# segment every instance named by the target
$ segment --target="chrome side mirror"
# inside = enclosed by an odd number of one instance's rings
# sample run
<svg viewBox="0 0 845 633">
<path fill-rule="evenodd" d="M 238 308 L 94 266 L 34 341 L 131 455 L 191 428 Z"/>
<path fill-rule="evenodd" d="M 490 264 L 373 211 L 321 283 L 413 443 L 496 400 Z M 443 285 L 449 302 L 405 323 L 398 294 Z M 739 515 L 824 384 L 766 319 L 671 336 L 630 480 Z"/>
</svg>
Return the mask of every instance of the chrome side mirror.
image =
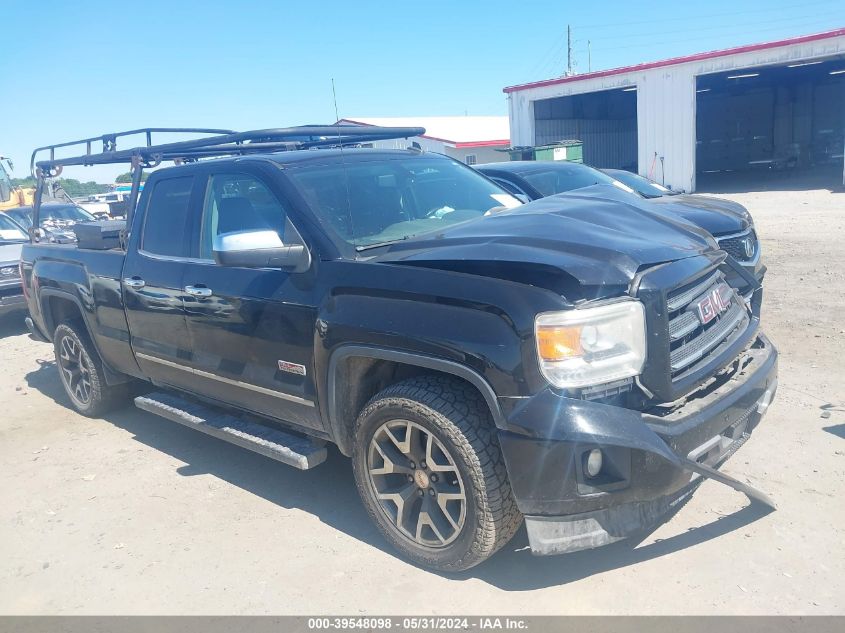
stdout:
<svg viewBox="0 0 845 633">
<path fill-rule="evenodd" d="M 306 246 L 301 244 L 285 245 L 275 230 L 247 230 L 220 234 L 213 239 L 213 254 L 215 262 L 222 266 L 252 268 L 279 268 L 296 272 L 303 272 L 310 267 L 310 254 Z"/>
</svg>

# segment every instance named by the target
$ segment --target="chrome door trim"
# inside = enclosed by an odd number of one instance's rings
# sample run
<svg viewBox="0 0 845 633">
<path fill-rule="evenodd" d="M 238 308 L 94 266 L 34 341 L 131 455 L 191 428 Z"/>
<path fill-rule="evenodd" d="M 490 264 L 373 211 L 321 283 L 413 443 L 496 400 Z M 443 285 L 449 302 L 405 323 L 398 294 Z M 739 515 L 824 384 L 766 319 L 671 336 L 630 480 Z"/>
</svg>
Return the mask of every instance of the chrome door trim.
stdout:
<svg viewBox="0 0 845 633">
<path fill-rule="evenodd" d="M 140 289 L 144 288 L 145 284 L 145 280 L 138 278 L 128 277 L 123 279 L 123 283 L 128 287 L 134 289 Z"/>
<path fill-rule="evenodd" d="M 212 296 L 213 292 L 211 288 L 200 286 L 185 286 L 184 291 L 189 295 L 202 298 L 207 298 Z"/>
<path fill-rule="evenodd" d="M 141 359 L 160 364 L 191 373 L 198 376 L 207 378 L 242 388 L 289 401 L 306 406 L 312 407 L 316 406 L 314 402 L 297 396 L 236 380 L 194 368 L 188 367 L 157 357 L 137 352 L 136 357 Z"/>
<path fill-rule="evenodd" d="M 213 261 L 197 258 L 178 256 L 171 256 L 159 255 L 139 248 L 137 251 L 139 255 L 154 260 L 168 262 L 191 263 L 204 264 L 213 263 Z"/>
</svg>

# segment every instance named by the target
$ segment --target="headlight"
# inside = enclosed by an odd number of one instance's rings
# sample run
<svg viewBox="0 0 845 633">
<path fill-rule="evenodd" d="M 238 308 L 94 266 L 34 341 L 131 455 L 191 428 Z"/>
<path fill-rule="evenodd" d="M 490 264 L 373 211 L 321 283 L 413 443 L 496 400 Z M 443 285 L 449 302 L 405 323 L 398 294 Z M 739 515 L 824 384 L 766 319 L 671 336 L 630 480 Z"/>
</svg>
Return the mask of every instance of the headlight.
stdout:
<svg viewBox="0 0 845 633">
<path fill-rule="evenodd" d="M 7 266 L 0 268 L 0 278 L 6 278 L 19 277 L 19 266 Z"/>
<path fill-rule="evenodd" d="M 535 334 L 541 372 L 550 383 L 559 388 L 576 388 L 590 386 L 639 375 L 645 362 L 646 350 L 645 320 L 643 304 L 634 300 L 626 300 L 602 306 L 538 314 L 535 320 Z"/>
</svg>

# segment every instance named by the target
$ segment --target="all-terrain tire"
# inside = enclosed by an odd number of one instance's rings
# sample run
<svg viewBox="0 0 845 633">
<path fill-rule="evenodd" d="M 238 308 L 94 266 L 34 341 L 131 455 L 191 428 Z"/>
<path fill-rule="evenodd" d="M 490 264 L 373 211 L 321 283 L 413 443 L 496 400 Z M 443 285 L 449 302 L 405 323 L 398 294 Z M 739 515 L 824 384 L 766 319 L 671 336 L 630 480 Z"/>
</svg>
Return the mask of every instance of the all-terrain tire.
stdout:
<svg viewBox="0 0 845 633">
<path fill-rule="evenodd" d="M 412 378 L 386 388 L 371 399 L 361 412 L 356 422 L 352 459 L 356 485 L 369 514 L 387 540 L 406 557 L 423 566 L 441 571 L 456 572 L 476 566 L 509 542 L 523 521 L 512 493 L 494 425 L 487 405 L 478 392 L 467 383 L 445 376 L 430 375 Z M 426 431 L 444 450 L 439 455 L 447 454 L 461 478 L 465 495 L 464 521 L 460 530 L 453 529 L 453 541 L 438 547 L 423 544 L 399 527 L 399 511 L 392 516 L 376 490 L 375 477 L 370 474 L 374 437 L 390 424 L 399 429 L 405 420 L 427 438 Z M 415 470 L 406 477 L 414 486 Z M 424 488 L 423 493 L 436 494 Z M 394 452 L 400 462 L 402 456 Z"/>
<path fill-rule="evenodd" d="M 129 396 L 129 384 L 110 386 L 105 380 L 102 362 L 82 322 L 78 320 L 69 320 L 62 323 L 56 328 L 53 338 L 54 349 L 61 382 L 75 410 L 84 416 L 96 418 L 115 407 L 124 403 Z"/>
</svg>

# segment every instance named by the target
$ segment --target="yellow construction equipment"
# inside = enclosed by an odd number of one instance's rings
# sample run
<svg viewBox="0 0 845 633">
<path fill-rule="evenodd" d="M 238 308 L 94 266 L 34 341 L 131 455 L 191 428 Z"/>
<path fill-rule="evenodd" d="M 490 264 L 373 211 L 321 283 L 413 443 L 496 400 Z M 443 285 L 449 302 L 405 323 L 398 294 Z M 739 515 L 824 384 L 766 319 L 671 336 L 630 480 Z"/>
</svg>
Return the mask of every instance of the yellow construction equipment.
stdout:
<svg viewBox="0 0 845 633">
<path fill-rule="evenodd" d="M 12 162 L 7 158 L 0 155 L 0 211 L 2 211 L 20 206 L 31 206 L 33 203 L 35 188 L 31 187 L 24 188 L 12 185 L 10 174 L 12 170 Z"/>
</svg>

